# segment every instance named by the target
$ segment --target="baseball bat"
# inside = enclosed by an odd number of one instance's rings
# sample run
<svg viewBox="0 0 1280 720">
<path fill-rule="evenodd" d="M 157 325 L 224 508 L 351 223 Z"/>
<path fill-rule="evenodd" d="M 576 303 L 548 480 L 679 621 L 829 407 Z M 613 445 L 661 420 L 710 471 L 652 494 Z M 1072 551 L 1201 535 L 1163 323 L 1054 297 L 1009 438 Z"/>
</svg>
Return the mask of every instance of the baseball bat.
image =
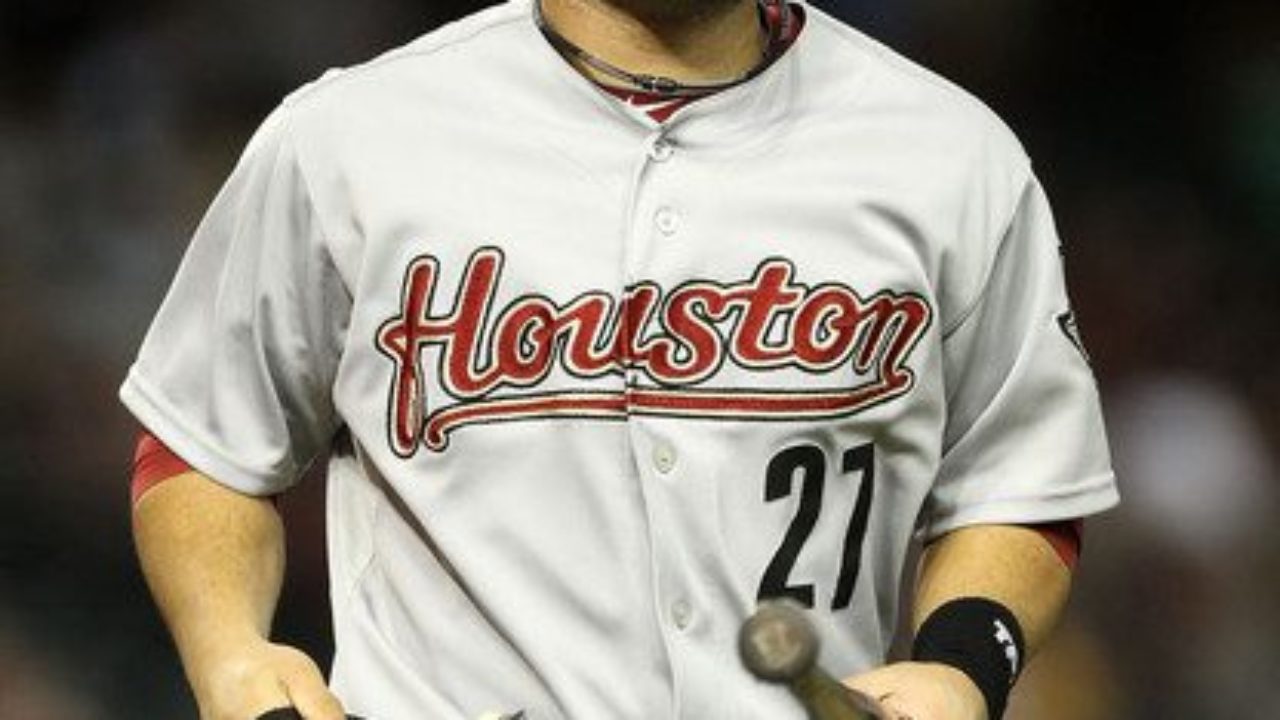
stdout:
<svg viewBox="0 0 1280 720">
<path fill-rule="evenodd" d="M 743 624 L 739 636 L 739 651 L 743 663 L 752 674 L 766 682 L 785 685 L 805 708 L 811 720 L 876 720 L 890 717 L 874 700 L 845 686 L 822 669 L 817 662 L 820 646 L 819 638 L 812 624 L 799 608 L 785 601 L 767 601 Z"/>
</svg>

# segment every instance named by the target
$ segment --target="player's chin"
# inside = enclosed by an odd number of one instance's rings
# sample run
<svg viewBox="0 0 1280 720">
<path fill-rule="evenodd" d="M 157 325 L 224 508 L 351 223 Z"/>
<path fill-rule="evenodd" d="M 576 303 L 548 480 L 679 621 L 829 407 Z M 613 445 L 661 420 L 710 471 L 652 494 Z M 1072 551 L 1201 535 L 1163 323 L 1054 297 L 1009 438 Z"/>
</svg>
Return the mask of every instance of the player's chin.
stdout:
<svg viewBox="0 0 1280 720">
<path fill-rule="evenodd" d="M 606 0 L 611 4 L 637 17 L 660 22 L 677 22 L 713 16 L 721 13 L 742 3 L 744 0 Z"/>
</svg>

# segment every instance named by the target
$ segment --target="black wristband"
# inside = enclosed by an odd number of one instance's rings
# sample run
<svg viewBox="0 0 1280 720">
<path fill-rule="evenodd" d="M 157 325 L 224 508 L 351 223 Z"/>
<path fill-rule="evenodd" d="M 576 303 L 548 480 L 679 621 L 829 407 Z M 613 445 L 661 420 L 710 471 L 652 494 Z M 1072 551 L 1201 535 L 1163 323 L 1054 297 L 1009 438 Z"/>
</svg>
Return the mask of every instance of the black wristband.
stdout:
<svg viewBox="0 0 1280 720">
<path fill-rule="evenodd" d="M 970 597 L 947 602 L 929 615 L 916 635 L 912 650 L 912 660 L 945 664 L 963 672 L 978 686 L 986 701 L 989 720 L 1001 720 L 1010 691 L 1020 672 L 1025 651 L 1024 638 L 1018 621 L 1010 610 L 997 602 L 984 598 Z"/>
</svg>

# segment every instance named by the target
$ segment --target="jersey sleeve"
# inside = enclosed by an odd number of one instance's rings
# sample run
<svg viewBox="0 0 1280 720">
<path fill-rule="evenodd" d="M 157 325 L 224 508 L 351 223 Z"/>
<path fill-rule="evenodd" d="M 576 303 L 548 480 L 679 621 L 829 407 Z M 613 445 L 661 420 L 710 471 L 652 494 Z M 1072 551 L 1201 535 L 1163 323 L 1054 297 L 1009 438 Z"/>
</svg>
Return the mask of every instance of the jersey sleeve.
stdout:
<svg viewBox="0 0 1280 720">
<path fill-rule="evenodd" d="M 309 192 L 286 103 L 262 124 L 199 226 L 121 390 L 121 400 L 149 431 L 195 468 L 219 482 L 248 494 L 274 494 L 292 485 L 327 444 L 339 424 L 330 397 L 351 304 L 332 262 Z"/>
<path fill-rule="evenodd" d="M 1077 518 L 1104 510 L 1118 502 L 1096 385 L 1067 300 L 1058 238 L 1047 199 L 1035 178 L 1029 175 L 980 294 L 944 332 L 943 349 L 947 418 L 940 469 L 922 516 L 922 529 L 927 540 L 959 527 L 978 524 L 1038 523 Z"/>
</svg>

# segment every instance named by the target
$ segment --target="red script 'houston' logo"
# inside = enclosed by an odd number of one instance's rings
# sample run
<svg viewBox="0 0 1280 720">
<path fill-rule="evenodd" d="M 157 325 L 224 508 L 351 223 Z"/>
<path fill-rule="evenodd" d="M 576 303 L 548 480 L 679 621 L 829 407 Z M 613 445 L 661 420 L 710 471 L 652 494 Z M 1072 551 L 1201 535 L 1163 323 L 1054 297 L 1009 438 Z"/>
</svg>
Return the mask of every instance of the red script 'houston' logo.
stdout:
<svg viewBox="0 0 1280 720">
<path fill-rule="evenodd" d="M 845 417 L 906 393 L 915 383 L 907 360 L 931 321 L 931 307 L 919 295 L 883 291 L 865 299 L 842 284 L 803 285 L 794 281 L 794 266 L 785 259 L 771 258 L 761 263 L 749 279 L 726 283 L 697 279 L 667 290 L 646 281 L 628 288 L 620 299 L 602 291 L 589 291 L 561 304 L 541 295 L 523 295 L 496 309 L 495 300 L 505 258 L 497 248 L 481 248 L 471 255 L 448 314 L 431 313 L 439 282 L 439 261 L 430 255 L 417 258 L 406 269 L 399 314 L 380 326 L 375 344 L 395 365 L 389 396 L 389 443 L 398 456 L 411 457 L 422 443 L 432 450 L 443 450 L 452 431 L 468 424 L 565 417 L 619 420 L 633 414 L 757 420 Z M 757 373 L 790 367 L 821 375 L 846 365 L 866 381 L 853 386 L 816 390 L 715 389 L 697 386 L 715 375 L 726 362 Z M 534 390 L 556 367 L 583 381 L 631 370 L 652 384 L 628 383 L 625 390 Z M 423 356 L 429 347 L 438 350 L 438 382 L 455 403 L 433 410 L 427 408 Z"/>
</svg>

